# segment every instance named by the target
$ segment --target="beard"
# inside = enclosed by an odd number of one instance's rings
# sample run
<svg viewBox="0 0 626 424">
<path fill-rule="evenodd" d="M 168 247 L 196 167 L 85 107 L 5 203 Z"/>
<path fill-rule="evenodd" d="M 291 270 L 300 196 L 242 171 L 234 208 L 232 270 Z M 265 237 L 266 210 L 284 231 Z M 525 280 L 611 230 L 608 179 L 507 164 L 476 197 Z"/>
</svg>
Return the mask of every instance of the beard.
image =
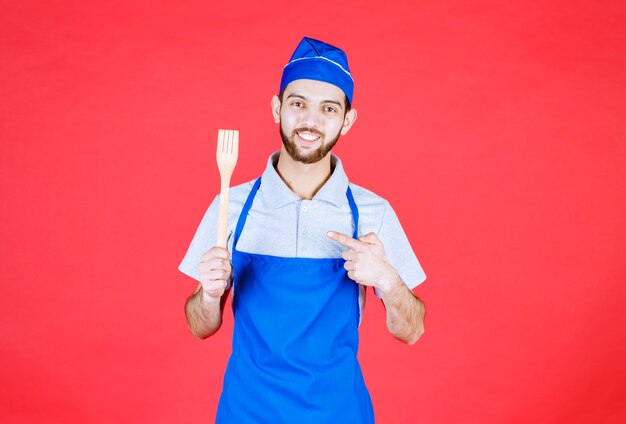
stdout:
<svg viewBox="0 0 626 424">
<path fill-rule="evenodd" d="M 322 140 L 324 138 L 324 134 L 316 130 L 308 128 L 299 128 L 293 131 L 291 137 L 288 137 L 284 131 L 281 124 L 279 127 L 281 137 L 286 150 L 289 155 L 293 160 L 306 164 L 312 164 L 317 162 L 324 158 L 331 150 L 337 142 L 340 136 L 341 130 L 340 130 L 335 138 L 326 143 L 323 143 L 316 149 L 307 153 L 300 151 L 298 145 L 293 139 L 296 135 L 296 131 L 306 131 L 317 134 L 318 134 Z"/>
</svg>

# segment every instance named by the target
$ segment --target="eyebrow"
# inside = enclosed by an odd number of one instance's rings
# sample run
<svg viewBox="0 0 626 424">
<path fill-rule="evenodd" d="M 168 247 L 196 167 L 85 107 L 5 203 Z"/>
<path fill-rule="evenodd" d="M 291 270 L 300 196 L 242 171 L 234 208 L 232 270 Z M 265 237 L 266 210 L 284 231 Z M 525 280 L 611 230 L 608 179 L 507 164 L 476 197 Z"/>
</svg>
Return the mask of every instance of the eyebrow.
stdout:
<svg viewBox="0 0 626 424">
<path fill-rule="evenodd" d="M 293 93 L 289 95 L 288 94 L 287 99 L 294 98 L 298 98 L 308 102 L 311 100 L 302 95 L 294 93 Z M 324 100 L 320 103 L 329 103 L 334 104 L 340 107 L 341 108 L 343 107 L 341 103 L 335 100 Z"/>
</svg>

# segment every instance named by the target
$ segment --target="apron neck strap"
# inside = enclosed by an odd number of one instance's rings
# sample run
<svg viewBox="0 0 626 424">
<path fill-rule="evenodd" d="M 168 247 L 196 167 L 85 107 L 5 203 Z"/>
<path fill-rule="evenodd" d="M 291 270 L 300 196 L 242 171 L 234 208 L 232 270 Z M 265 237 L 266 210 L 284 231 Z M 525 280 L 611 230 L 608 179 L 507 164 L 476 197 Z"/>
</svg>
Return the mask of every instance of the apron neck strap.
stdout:
<svg viewBox="0 0 626 424">
<path fill-rule="evenodd" d="M 248 214 L 261 183 L 261 176 L 255 182 L 247 199 L 244 205 L 238 220 L 234 235 L 233 246 L 234 251 L 246 221 Z M 346 193 L 353 218 L 354 226 L 353 238 L 358 239 L 359 211 L 349 186 L 348 187 Z"/>
<path fill-rule="evenodd" d="M 357 239 L 358 237 L 358 232 L 359 214 L 358 209 L 351 190 L 349 186 L 348 187 L 347 192 L 346 192 L 353 219 L 354 225 L 353 239 Z"/>
<path fill-rule="evenodd" d="M 253 202 L 255 196 L 261 183 L 261 176 L 255 182 L 251 191 L 244 205 L 238 220 L 237 225 L 235 231 L 233 243 L 233 250 L 235 250 L 238 241 L 247 218 L 247 216 Z"/>
</svg>

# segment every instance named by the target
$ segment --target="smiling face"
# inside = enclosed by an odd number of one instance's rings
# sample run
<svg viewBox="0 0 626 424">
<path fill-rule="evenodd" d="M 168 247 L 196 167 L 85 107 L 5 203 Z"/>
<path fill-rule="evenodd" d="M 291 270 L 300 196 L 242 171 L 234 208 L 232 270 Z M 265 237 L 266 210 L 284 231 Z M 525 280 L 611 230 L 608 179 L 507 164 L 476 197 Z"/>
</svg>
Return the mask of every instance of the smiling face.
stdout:
<svg viewBox="0 0 626 424">
<path fill-rule="evenodd" d="M 345 107 L 345 95 L 341 89 L 334 85 L 320 81 L 303 79 L 291 82 L 284 90 L 282 96 L 282 102 L 276 95 L 272 100 L 272 110 L 276 122 L 280 124 L 280 133 L 286 150 L 293 160 L 304 163 L 309 164 L 318 162 L 328 154 L 341 135 L 345 135 L 349 130 L 356 119 L 356 111 L 352 109 L 346 112 Z"/>
</svg>

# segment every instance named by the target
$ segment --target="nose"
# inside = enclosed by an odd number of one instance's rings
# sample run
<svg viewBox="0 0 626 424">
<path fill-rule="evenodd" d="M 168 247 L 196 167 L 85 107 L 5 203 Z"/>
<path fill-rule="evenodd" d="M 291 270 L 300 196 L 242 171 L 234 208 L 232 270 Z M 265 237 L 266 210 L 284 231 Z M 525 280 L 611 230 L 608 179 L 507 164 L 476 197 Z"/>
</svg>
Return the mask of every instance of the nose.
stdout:
<svg viewBox="0 0 626 424">
<path fill-rule="evenodd" d="M 320 113 L 314 108 L 307 108 L 301 116 L 300 125 L 311 128 L 318 129 L 321 125 L 322 121 L 322 117 Z"/>
</svg>

